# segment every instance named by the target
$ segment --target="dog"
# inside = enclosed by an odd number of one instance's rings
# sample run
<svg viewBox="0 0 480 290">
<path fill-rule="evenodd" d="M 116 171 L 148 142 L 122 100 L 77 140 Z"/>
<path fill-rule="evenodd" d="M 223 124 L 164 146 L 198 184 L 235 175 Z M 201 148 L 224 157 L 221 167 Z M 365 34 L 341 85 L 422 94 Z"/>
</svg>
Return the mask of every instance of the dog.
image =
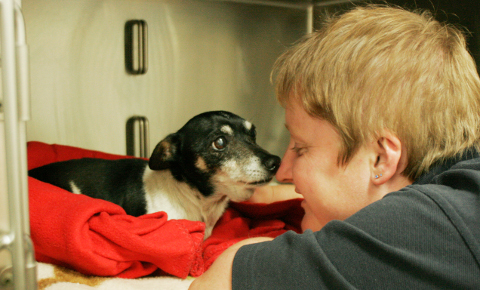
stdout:
<svg viewBox="0 0 480 290">
<path fill-rule="evenodd" d="M 128 159 L 110 160 L 87 158 L 52 163 L 29 171 L 29 176 L 54 185 L 74 193 L 107 200 L 123 207 L 127 214 L 137 216 L 160 211 L 167 212 L 169 219 L 183 219 L 205 222 L 205 239 L 210 236 L 214 226 L 225 210 L 230 200 L 237 202 L 248 200 L 256 187 L 265 185 L 271 181 L 278 169 L 281 161 L 280 157 L 271 154 L 256 144 L 256 129 L 252 123 L 230 112 L 224 111 L 212 111 L 197 115 L 188 121 L 180 130 L 167 136 L 157 144 L 149 160 L 132 158 Z"/>
</svg>

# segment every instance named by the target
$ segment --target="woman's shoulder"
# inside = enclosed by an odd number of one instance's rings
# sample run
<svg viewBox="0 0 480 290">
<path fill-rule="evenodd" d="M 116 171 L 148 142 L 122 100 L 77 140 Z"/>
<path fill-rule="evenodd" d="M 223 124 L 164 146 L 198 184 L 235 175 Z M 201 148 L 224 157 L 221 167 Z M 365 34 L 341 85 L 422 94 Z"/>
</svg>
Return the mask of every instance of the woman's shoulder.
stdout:
<svg viewBox="0 0 480 290">
<path fill-rule="evenodd" d="M 457 179 L 448 182 L 438 179 L 436 183 L 410 185 L 399 191 L 388 194 L 382 199 L 368 206 L 346 220 L 353 227 L 373 236 L 377 239 L 396 248 L 400 248 L 427 253 L 434 252 L 438 249 L 450 249 L 450 257 L 464 258 L 468 256 L 480 262 L 480 250 L 478 246 L 480 242 L 480 172 L 459 173 L 456 169 L 452 169 L 451 175 L 446 179 Z"/>
</svg>

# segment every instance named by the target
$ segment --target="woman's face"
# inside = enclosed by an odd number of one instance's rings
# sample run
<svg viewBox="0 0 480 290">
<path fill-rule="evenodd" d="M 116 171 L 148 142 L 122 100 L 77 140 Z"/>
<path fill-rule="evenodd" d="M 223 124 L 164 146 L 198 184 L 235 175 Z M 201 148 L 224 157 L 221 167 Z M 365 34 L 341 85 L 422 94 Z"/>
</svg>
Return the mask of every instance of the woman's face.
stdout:
<svg viewBox="0 0 480 290">
<path fill-rule="evenodd" d="M 365 146 L 359 149 L 346 166 L 338 163 L 338 156 L 341 144 L 340 136 L 330 122 L 309 116 L 296 99 L 287 107 L 285 116 L 286 126 L 291 135 L 289 147 L 284 156 L 276 178 L 281 182 L 291 182 L 295 185 L 296 191 L 305 197 L 302 206 L 305 210 L 305 215 L 302 221 L 302 230 L 310 229 L 316 231 L 322 228 L 325 224 L 334 219 L 343 220 L 350 216 L 362 208 L 382 197 L 371 189 L 372 185 L 370 181 L 373 173 L 373 166 L 377 157 L 374 151 Z"/>
</svg>

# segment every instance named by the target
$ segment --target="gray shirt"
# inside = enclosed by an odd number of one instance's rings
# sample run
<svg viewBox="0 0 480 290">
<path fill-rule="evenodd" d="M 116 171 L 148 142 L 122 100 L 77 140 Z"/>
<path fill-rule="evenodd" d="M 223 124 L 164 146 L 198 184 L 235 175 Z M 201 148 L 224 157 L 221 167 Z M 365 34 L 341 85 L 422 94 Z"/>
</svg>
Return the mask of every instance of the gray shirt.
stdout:
<svg viewBox="0 0 480 290">
<path fill-rule="evenodd" d="M 344 221 L 333 220 L 318 232 L 307 231 L 302 234 L 288 232 L 278 237 L 274 241 L 244 246 L 236 254 L 233 265 L 232 282 L 233 289 L 480 289 L 480 160 L 477 153 L 470 153 L 457 160 L 453 159 L 435 168 L 417 180 L 414 184 L 387 195 L 383 199 L 368 206 Z"/>
</svg>

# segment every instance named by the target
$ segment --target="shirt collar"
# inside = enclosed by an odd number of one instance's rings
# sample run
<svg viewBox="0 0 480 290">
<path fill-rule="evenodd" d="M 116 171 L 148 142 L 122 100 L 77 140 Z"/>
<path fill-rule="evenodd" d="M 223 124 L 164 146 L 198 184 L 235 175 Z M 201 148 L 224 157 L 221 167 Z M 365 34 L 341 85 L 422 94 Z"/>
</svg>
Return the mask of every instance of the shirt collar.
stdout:
<svg viewBox="0 0 480 290">
<path fill-rule="evenodd" d="M 451 167 L 460 162 L 480 157 L 479 153 L 475 148 L 470 148 L 461 154 L 445 160 L 437 162 L 429 171 L 418 178 L 413 184 L 427 184 L 432 183 L 433 179 L 438 175 L 450 169 Z"/>
</svg>

